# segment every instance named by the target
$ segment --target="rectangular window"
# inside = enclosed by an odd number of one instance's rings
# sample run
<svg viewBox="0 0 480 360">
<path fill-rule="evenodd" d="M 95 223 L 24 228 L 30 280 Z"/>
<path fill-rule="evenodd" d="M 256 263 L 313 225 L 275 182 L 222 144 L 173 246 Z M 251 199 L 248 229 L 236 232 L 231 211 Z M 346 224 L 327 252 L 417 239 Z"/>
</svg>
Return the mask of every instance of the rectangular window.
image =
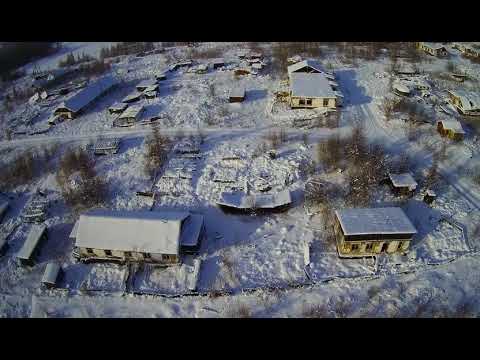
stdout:
<svg viewBox="0 0 480 360">
<path fill-rule="evenodd" d="M 304 99 L 300 99 L 299 101 L 299 105 L 305 105 L 305 100 Z"/>
<path fill-rule="evenodd" d="M 306 105 L 310 105 L 311 107 L 312 103 L 312 99 L 307 99 L 306 101 Z"/>
<path fill-rule="evenodd" d="M 105 255 L 108 256 L 112 256 L 112 251 L 110 250 L 103 250 L 105 251 Z"/>
<path fill-rule="evenodd" d="M 373 243 L 367 243 L 365 249 L 367 251 L 371 251 L 373 248 Z"/>
<path fill-rule="evenodd" d="M 323 105 L 324 107 L 328 107 L 329 101 L 329 99 L 323 99 Z"/>
<path fill-rule="evenodd" d="M 351 247 L 352 251 L 357 251 L 359 249 L 359 245 L 357 244 L 352 244 Z"/>
<path fill-rule="evenodd" d="M 93 253 L 93 249 L 90 248 L 86 248 L 86 252 L 89 254 L 93 254 L 94 252 Z"/>
<path fill-rule="evenodd" d="M 131 256 L 131 252 L 127 251 L 125 251 L 124 254 L 125 257 L 130 258 Z"/>
<path fill-rule="evenodd" d="M 398 245 L 397 250 L 402 250 L 403 244 L 403 242 L 399 242 Z"/>
<path fill-rule="evenodd" d="M 144 256 L 145 259 L 150 259 L 151 257 L 150 253 L 145 253 Z"/>
</svg>

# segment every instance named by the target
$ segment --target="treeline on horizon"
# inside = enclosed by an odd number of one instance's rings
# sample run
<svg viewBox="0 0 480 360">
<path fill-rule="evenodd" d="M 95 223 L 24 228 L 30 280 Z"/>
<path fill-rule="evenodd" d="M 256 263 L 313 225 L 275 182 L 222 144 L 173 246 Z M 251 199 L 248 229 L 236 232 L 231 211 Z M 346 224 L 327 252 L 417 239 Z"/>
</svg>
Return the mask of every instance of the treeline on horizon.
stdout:
<svg viewBox="0 0 480 360">
<path fill-rule="evenodd" d="M 3 42 L 0 47 L 0 76 L 1 80 L 6 81 L 15 78 L 15 74 L 17 69 L 22 66 L 37 58 L 49 55 L 57 51 L 59 47 L 59 44 L 55 42 Z"/>
</svg>

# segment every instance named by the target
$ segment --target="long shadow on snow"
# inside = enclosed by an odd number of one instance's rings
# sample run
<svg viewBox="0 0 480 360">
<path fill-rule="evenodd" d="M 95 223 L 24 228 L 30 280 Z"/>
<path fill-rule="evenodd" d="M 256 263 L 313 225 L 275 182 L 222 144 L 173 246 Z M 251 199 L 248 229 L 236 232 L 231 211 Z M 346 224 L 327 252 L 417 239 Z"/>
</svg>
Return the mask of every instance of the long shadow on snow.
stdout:
<svg viewBox="0 0 480 360">
<path fill-rule="evenodd" d="M 371 97 L 365 94 L 365 88 L 358 85 L 356 78 L 356 71 L 350 69 L 346 70 L 341 70 L 334 72 L 338 80 L 339 86 L 340 91 L 347 95 L 347 99 L 343 105 L 344 108 L 347 108 L 351 106 L 364 104 L 369 103 L 373 100 Z"/>
</svg>

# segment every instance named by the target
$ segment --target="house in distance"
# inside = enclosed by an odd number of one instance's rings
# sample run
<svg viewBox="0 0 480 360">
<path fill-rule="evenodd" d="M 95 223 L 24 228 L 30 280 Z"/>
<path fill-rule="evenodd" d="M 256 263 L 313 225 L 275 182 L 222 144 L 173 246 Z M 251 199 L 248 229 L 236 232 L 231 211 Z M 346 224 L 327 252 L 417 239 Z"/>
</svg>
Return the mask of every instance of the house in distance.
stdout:
<svg viewBox="0 0 480 360">
<path fill-rule="evenodd" d="M 422 50 L 428 54 L 433 56 L 440 57 L 445 57 L 449 54 L 446 48 L 446 47 L 439 43 L 427 42 L 417 42 L 417 49 Z"/>
<path fill-rule="evenodd" d="M 458 141 L 463 140 L 465 133 L 462 126 L 460 122 L 454 119 L 448 120 L 441 120 L 437 121 L 437 130 L 442 137 L 447 137 L 453 140 Z"/>
<path fill-rule="evenodd" d="M 402 253 L 409 248 L 412 238 L 417 232 L 415 228 L 410 221 L 401 208 L 393 207 L 388 207 L 384 208 L 356 208 L 337 210 L 335 213 L 335 220 L 334 229 L 336 237 L 338 253 L 340 257 L 356 257 L 371 256 L 383 253 L 391 254 L 396 253 Z"/>
</svg>

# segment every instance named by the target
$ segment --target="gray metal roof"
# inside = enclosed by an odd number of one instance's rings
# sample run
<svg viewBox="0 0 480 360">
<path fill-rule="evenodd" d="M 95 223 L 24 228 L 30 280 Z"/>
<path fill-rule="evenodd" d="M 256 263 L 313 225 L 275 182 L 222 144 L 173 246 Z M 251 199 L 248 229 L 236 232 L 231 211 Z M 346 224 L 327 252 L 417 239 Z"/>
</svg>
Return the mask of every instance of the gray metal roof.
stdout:
<svg viewBox="0 0 480 360">
<path fill-rule="evenodd" d="M 328 80 L 323 73 L 293 73 L 290 75 L 291 79 L 291 88 L 292 96 L 299 97 L 324 98 L 336 98 L 336 95 L 330 84 Z"/>
<path fill-rule="evenodd" d="M 289 66 L 288 67 L 288 72 L 289 76 L 290 74 L 298 71 L 306 67 L 309 67 L 315 70 L 320 72 L 324 72 L 322 65 L 318 61 L 311 59 L 308 59 L 301 61 Z"/>
<path fill-rule="evenodd" d="M 390 179 L 395 187 L 407 187 L 412 190 L 416 189 L 416 188 L 418 184 L 410 173 L 403 173 L 399 174 L 389 174 Z"/>
<path fill-rule="evenodd" d="M 393 207 L 387 207 L 385 208 L 355 208 L 338 210 L 335 212 L 345 235 L 358 235 L 381 234 L 415 234 L 417 231 L 401 208 Z"/>
<path fill-rule="evenodd" d="M 33 225 L 22 247 L 15 257 L 26 260 L 30 259 L 42 236 L 47 228 L 43 223 L 39 225 Z"/>
<path fill-rule="evenodd" d="M 55 284 L 59 273 L 61 268 L 59 264 L 55 263 L 48 263 L 45 269 L 42 279 L 42 283 L 51 284 Z"/>
<path fill-rule="evenodd" d="M 66 108 L 73 112 L 77 112 L 85 107 L 105 92 L 118 83 L 118 81 L 115 77 L 111 76 L 105 76 L 94 83 L 90 84 L 79 92 L 64 102 L 59 108 Z"/>
<path fill-rule="evenodd" d="M 80 215 L 76 236 L 75 246 L 80 247 L 109 250 L 129 251 L 159 254 L 179 254 L 180 239 L 182 222 L 190 215 L 185 212 L 146 212 L 94 210 Z"/>
<path fill-rule="evenodd" d="M 130 118 L 137 118 L 143 110 L 144 109 L 143 105 L 133 105 L 126 109 L 119 117 L 119 119 Z"/>
</svg>

